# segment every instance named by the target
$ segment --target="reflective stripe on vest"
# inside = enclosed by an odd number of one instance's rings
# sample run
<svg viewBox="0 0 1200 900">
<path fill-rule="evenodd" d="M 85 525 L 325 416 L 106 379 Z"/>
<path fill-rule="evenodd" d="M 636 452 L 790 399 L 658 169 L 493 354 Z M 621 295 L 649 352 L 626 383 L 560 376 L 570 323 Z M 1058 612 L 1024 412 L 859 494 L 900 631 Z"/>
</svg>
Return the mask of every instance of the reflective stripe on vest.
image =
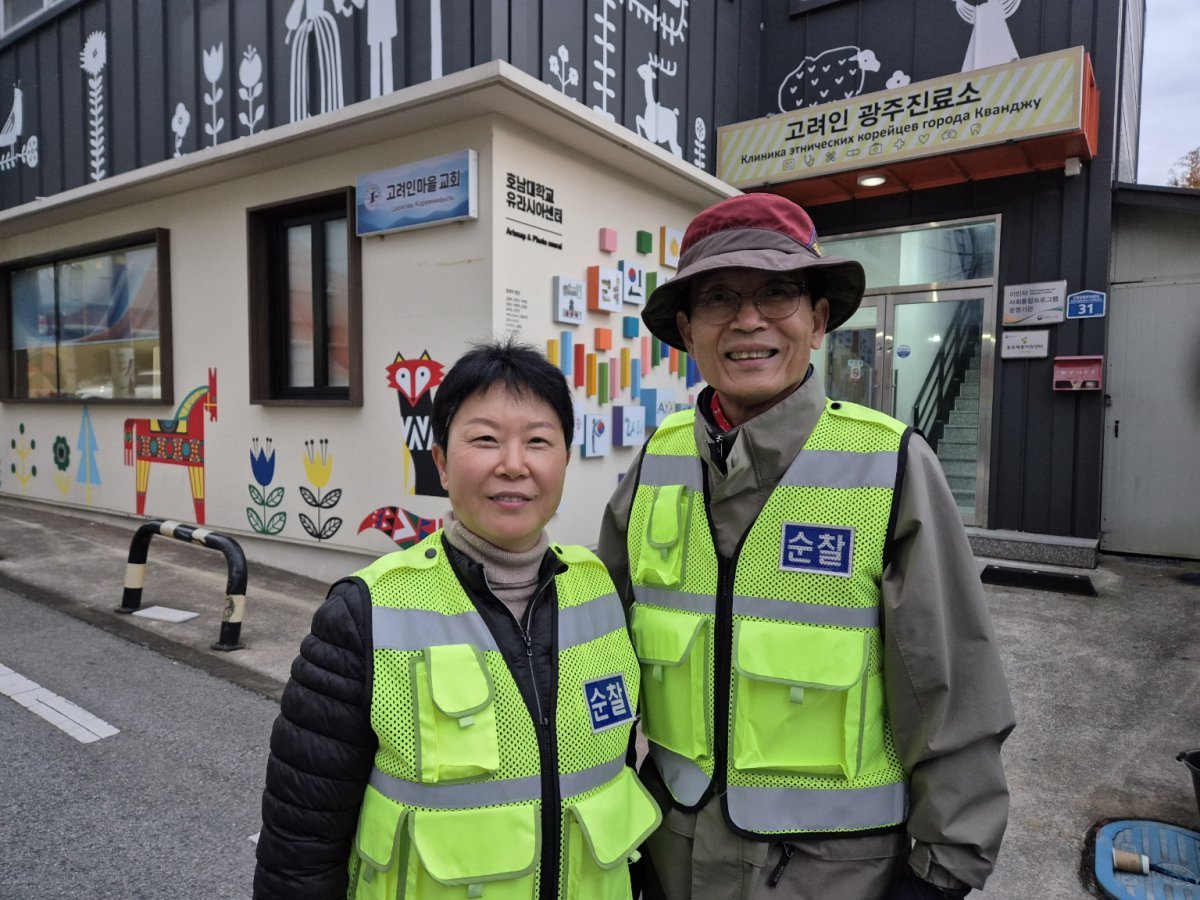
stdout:
<svg viewBox="0 0 1200 900">
<path fill-rule="evenodd" d="M 541 798 L 541 775 L 504 780 L 474 783 L 439 785 L 427 785 L 396 778 L 374 768 L 370 777 L 370 785 L 387 797 L 405 806 L 444 809 L 465 809 L 535 801 Z M 559 780 L 562 796 L 568 797 L 579 795 L 604 785 L 616 778 L 625 764 L 624 759 L 616 759 L 580 772 L 560 774 Z"/>
<path fill-rule="evenodd" d="M 890 729 L 882 697 L 879 591 L 883 547 L 897 476 L 903 424 L 852 404 L 828 405 L 817 427 L 777 485 L 740 546 L 727 607 L 732 618 L 730 669 L 717 673 L 717 557 L 706 514 L 688 516 L 688 503 L 703 509 L 704 467 L 694 437 L 694 410 L 670 415 L 648 443 L 639 471 L 628 535 L 631 574 L 637 606 L 633 610 L 635 644 L 644 644 L 643 666 L 649 680 L 644 682 L 643 723 L 655 762 L 677 803 L 688 808 L 700 804 L 716 775 L 713 728 L 727 722 L 722 794 L 731 822 L 741 830 L 764 835 L 869 829 L 898 824 L 906 819 L 906 777 L 890 744 Z M 779 729 L 755 727 L 755 716 L 794 716 L 824 723 L 815 731 L 798 730 L 804 750 L 780 749 Z M 698 675 L 697 665 L 707 666 L 707 693 L 687 716 L 689 689 L 678 680 Z M 831 702 L 845 704 L 837 719 L 848 732 L 822 740 L 811 735 L 829 731 L 829 713 L 812 712 Z M 655 503 L 669 516 L 682 485 L 678 528 L 654 526 Z M 714 683 L 729 683 L 727 708 L 715 710 Z M 671 535 L 674 529 L 683 547 L 641 540 L 643 534 Z M 830 540 L 825 558 L 808 539 L 817 534 Z M 668 699 L 671 711 L 656 717 L 654 704 Z M 845 749 L 827 759 L 829 746 L 841 743 Z M 694 721 L 714 711 L 718 721 Z M 662 617 L 683 614 L 674 624 Z M 816 559 L 829 559 L 824 571 Z M 690 747 L 693 757 L 676 751 Z"/>
</svg>

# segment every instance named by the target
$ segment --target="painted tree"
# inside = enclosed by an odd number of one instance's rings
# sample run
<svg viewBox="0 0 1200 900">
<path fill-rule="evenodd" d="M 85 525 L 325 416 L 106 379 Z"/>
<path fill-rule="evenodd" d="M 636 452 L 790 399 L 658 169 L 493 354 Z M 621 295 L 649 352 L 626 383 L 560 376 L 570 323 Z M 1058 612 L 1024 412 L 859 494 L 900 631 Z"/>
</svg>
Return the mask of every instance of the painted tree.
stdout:
<svg viewBox="0 0 1200 900">
<path fill-rule="evenodd" d="M 89 506 L 92 501 L 92 484 L 101 485 L 101 478 L 95 455 L 98 449 L 96 437 L 91 421 L 89 409 L 85 406 L 83 410 L 79 435 L 76 444 L 76 448 L 80 454 L 76 482 L 86 485 L 86 502 Z"/>
<path fill-rule="evenodd" d="M 1190 188 L 1200 188 L 1200 147 L 1197 147 L 1178 159 L 1169 171 L 1167 181 L 1167 186 Z"/>
</svg>

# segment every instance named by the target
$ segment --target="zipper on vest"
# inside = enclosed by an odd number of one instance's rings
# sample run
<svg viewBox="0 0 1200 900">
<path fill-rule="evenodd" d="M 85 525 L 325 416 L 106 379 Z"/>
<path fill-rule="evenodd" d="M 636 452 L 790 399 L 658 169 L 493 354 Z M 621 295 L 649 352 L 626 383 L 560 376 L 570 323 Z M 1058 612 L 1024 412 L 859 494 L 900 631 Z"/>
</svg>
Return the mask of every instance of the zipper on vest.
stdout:
<svg viewBox="0 0 1200 900">
<path fill-rule="evenodd" d="M 734 570 L 733 561 L 718 554 L 718 588 L 716 597 L 715 624 L 714 717 L 718 719 L 714 724 L 714 779 L 717 796 L 723 797 L 727 789 L 727 771 L 731 666 L 733 625 L 732 620 L 732 574 Z"/>
<path fill-rule="evenodd" d="M 542 843 L 540 893 L 541 900 L 558 900 L 557 884 L 560 880 L 562 802 L 559 788 L 556 731 L 554 724 L 544 711 L 538 690 L 531 634 L 532 618 L 536 611 L 536 605 L 549 585 L 548 580 L 531 599 L 525 624 L 518 623 L 525 646 L 535 703 L 534 718 L 538 738 L 542 788 Z M 550 658 L 551 671 L 550 686 L 552 691 L 557 692 L 558 677 L 557 654 L 557 624 L 555 620 L 550 630 L 551 647 Z"/>
</svg>

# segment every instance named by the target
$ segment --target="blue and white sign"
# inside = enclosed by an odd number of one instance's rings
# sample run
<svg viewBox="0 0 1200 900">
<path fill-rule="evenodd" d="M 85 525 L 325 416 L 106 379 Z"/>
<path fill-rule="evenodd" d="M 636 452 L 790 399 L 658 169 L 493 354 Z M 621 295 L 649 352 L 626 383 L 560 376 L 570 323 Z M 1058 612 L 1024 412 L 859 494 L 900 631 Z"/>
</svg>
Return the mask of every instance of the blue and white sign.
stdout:
<svg viewBox="0 0 1200 900">
<path fill-rule="evenodd" d="M 785 522 L 782 527 L 782 544 L 780 570 L 785 571 L 829 575 L 840 577 L 851 577 L 853 568 L 854 528 L 829 525 Z"/>
<path fill-rule="evenodd" d="M 424 227 L 477 218 L 477 202 L 478 184 L 476 150 L 469 149 L 365 175 L 358 176 L 356 189 L 357 223 L 356 234 L 365 236 Z"/>
<path fill-rule="evenodd" d="M 1106 310 L 1106 293 L 1097 291 L 1085 290 L 1068 295 L 1066 316 L 1068 319 L 1079 318 L 1104 317 Z"/>
<path fill-rule="evenodd" d="M 634 715 L 623 673 L 616 673 L 611 675 L 585 682 L 583 686 L 586 704 L 588 708 L 593 732 L 600 732 L 622 724 L 632 722 Z"/>
</svg>

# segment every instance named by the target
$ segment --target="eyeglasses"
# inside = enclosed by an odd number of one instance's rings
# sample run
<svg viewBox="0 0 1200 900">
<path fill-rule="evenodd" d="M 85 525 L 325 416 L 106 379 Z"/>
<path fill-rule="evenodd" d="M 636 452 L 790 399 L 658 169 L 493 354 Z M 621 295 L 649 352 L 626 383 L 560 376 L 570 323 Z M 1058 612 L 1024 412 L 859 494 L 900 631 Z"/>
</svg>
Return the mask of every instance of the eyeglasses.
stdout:
<svg viewBox="0 0 1200 900">
<path fill-rule="evenodd" d="M 773 320 L 786 318 L 795 312 L 808 286 L 802 283 L 779 281 L 766 283 L 752 292 L 741 292 L 725 287 L 718 287 L 698 293 L 693 300 L 691 313 L 703 323 L 714 326 L 728 324 L 739 315 L 743 300 L 749 298 L 760 315 L 767 319 Z"/>
</svg>

